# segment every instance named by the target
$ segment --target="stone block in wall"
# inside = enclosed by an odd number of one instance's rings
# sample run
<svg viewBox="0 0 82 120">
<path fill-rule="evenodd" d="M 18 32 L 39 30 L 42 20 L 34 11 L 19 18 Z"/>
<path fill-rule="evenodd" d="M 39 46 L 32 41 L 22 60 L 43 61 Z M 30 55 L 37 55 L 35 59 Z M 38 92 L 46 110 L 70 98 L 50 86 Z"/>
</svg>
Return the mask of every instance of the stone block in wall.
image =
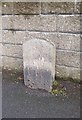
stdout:
<svg viewBox="0 0 82 120">
<path fill-rule="evenodd" d="M 2 42 L 5 43 L 3 42 L 8 43 L 13 43 L 14 42 L 15 44 L 15 40 L 13 39 L 14 33 L 12 31 L 4 30 L 2 32 Z"/>
<path fill-rule="evenodd" d="M 13 22 L 11 26 L 11 19 L 10 17 L 6 18 L 8 19 L 8 23 L 6 20 L 4 23 L 2 21 L 2 25 L 3 23 L 4 25 L 6 21 L 6 25 L 7 23 L 6 29 L 11 29 L 9 28 L 17 29 L 26 30 L 24 29 L 29 30 L 33 30 L 48 31 L 56 31 L 56 24 L 57 26 L 57 31 L 68 32 L 79 32 L 80 30 L 80 16 L 78 15 L 58 15 L 56 19 L 56 15 L 33 15 L 35 16 L 27 15 L 16 15 L 14 16 L 13 17 Z"/>
<path fill-rule="evenodd" d="M 0 31 L 2 28 L 2 16 L 0 16 Z"/>
<path fill-rule="evenodd" d="M 3 16 L 2 17 L 2 29 L 13 29 L 13 18 L 14 20 L 13 15 L 5 15 Z"/>
<path fill-rule="evenodd" d="M 56 64 L 70 67 L 80 68 L 80 52 L 69 51 L 63 50 L 57 50 L 57 52 L 56 56 L 57 54 L 56 59 Z"/>
<path fill-rule="evenodd" d="M 15 57 L 22 58 L 23 54 L 22 45 L 17 45 L 7 44 L 3 44 L 3 55 L 6 56 L 10 56 Z"/>
<path fill-rule="evenodd" d="M 2 2 L 2 14 L 7 14 L 5 15 L 9 14 L 13 14 L 13 2 Z"/>
<path fill-rule="evenodd" d="M 33 30 L 46 31 L 56 31 L 56 16 L 54 15 L 45 15 L 47 16 L 43 15 L 19 15 L 9 16 L 11 15 L 7 16 L 9 15 L 4 15 L 2 18 L 2 28 L 5 29 L 10 29 L 25 30 L 30 30 L 35 31 Z"/>
<path fill-rule="evenodd" d="M 2 43 L 0 43 L 0 57 L 2 54 Z"/>
<path fill-rule="evenodd" d="M 24 16 L 22 15 L 14 15 L 13 18 L 13 29 L 22 30 L 26 30 L 27 22 L 26 24 L 25 14 Z"/>
<path fill-rule="evenodd" d="M 7 14 L 5 15 L 10 14 L 40 14 L 41 10 L 41 7 L 40 2 L 2 2 L 2 14 Z"/>
<path fill-rule="evenodd" d="M 80 37 L 81 40 L 80 41 L 80 50 L 82 53 L 82 34 Z"/>
<path fill-rule="evenodd" d="M 0 30 L 0 42 L 2 42 L 2 30 Z"/>
<path fill-rule="evenodd" d="M 26 22 L 26 30 L 34 30 L 32 31 L 36 30 L 39 30 L 40 28 L 40 21 L 41 23 L 40 19 L 40 15 L 27 15 L 25 16 Z"/>
<path fill-rule="evenodd" d="M 82 70 L 82 51 L 80 54 L 80 67 Z"/>
<path fill-rule="evenodd" d="M 82 15 L 80 15 L 80 28 L 82 34 Z"/>
<path fill-rule="evenodd" d="M 41 15 L 40 18 L 40 22 L 39 20 L 40 26 L 39 30 L 44 31 L 56 31 L 56 23 L 57 25 L 56 20 L 56 15 Z"/>
<path fill-rule="evenodd" d="M 74 12 L 77 13 L 82 13 L 82 2 L 76 2 L 74 8 Z"/>
<path fill-rule="evenodd" d="M 75 4 L 74 2 L 42 2 L 41 5 L 41 13 L 46 14 L 60 13 L 73 13 L 74 12 L 74 8 Z"/>
<path fill-rule="evenodd" d="M 2 3 L 0 1 L 0 16 L 2 13 Z"/>
<path fill-rule="evenodd" d="M 3 68 L 5 69 L 9 69 L 21 71 L 23 70 L 23 60 L 18 58 L 11 57 L 3 56 L 2 60 Z"/>
<path fill-rule="evenodd" d="M 26 25 L 27 27 L 26 22 L 25 15 L 6 15 L 2 16 L 2 29 L 13 29 L 22 30 L 26 30 Z"/>
<path fill-rule="evenodd" d="M 57 27 L 57 31 L 68 32 L 80 32 L 80 15 L 58 15 L 57 18 L 57 23 L 56 21 Z"/>
<path fill-rule="evenodd" d="M 13 5 L 13 10 L 14 14 L 40 14 L 41 12 L 41 6 L 40 2 L 14 2 Z"/>
<path fill-rule="evenodd" d="M 46 31 L 56 31 L 56 16 L 54 15 L 45 15 L 47 16 L 43 15 L 22 15 L 18 16 L 20 15 L 16 15 L 15 14 L 13 23 L 14 25 L 14 29 L 23 29 L 30 30 L 35 31 L 33 30 Z"/>
<path fill-rule="evenodd" d="M 2 30 L 2 16 L 0 14 L 0 30 Z"/>
<path fill-rule="evenodd" d="M 82 0 L 80 3 L 80 13 L 82 13 Z"/>
<path fill-rule="evenodd" d="M 80 40 L 81 42 L 80 34 L 75 34 L 63 33 L 59 33 L 57 37 L 57 44 L 56 48 L 59 49 L 71 50 L 76 51 L 80 51 Z"/>
<path fill-rule="evenodd" d="M 81 69 L 79 68 L 69 67 L 56 65 L 56 76 L 60 78 L 63 78 L 64 80 L 67 79 L 74 79 L 78 82 L 80 82 L 80 73 Z"/>
<path fill-rule="evenodd" d="M 2 39 L 3 43 L 9 43 L 12 44 L 10 43 L 15 44 L 21 44 L 25 41 L 26 35 L 26 31 L 13 31 L 3 30 L 2 33 Z"/>
</svg>

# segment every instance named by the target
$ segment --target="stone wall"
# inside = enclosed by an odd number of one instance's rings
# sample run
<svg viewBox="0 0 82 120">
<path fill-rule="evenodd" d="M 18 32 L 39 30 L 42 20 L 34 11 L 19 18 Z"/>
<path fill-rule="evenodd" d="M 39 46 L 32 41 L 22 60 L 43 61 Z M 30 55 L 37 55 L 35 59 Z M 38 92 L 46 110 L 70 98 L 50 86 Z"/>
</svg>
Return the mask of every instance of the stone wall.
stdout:
<svg viewBox="0 0 82 120">
<path fill-rule="evenodd" d="M 80 46 L 81 41 L 80 34 L 81 29 L 80 24 L 81 17 L 80 13 L 81 11 L 80 9 L 81 3 L 77 3 L 75 6 L 75 3 L 71 2 L 67 3 L 57 3 L 55 2 L 51 3 L 47 2 L 41 3 L 42 2 L 35 3 L 37 2 L 31 3 L 27 3 L 21 2 L 17 3 L 13 2 L 3 2 L 2 5 L 2 30 L 0 33 L 2 32 L 2 41 L 0 41 L 0 50 L 2 45 L 3 51 L 2 55 L 3 57 L 3 68 L 5 69 L 9 69 L 13 70 L 22 71 L 23 69 L 23 55 L 22 44 L 27 40 L 33 38 L 41 38 L 52 41 L 53 42 L 56 44 L 56 77 L 67 79 L 71 78 L 71 79 L 79 81 L 80 79 L 80 72 L 82 68 L 79 66 L 81 66 L 80 55 L 82 50 Z M 29 54 L 29 51 L 27 51 L 27 54 Z M 1 51 L 0 54 L 1 56 Z"/>
</svg>

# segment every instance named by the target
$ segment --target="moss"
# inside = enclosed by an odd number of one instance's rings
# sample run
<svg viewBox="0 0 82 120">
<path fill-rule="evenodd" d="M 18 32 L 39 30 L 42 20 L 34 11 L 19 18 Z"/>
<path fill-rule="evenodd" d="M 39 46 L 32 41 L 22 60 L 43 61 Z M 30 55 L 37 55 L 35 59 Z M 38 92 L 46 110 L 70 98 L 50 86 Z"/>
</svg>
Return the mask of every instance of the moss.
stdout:
<svg viewBox="0 0 82 120">
<path fill-rule="evenodd" d="M 57 94 L 55 95 L 66 95 L 66 92 L 62 89 L 60 90 L 56 89 L 52 89 L 51 94 L 53 95 Z"/>
<path fill-rule="evenodd" d="M 54 79 L 53 85 L 56 86 L 58 85 L 58 82 L 55 80 Z"/>
<path fill-rule="evenodd" d="M 63 86 L 61 86 L 59 82 L 55 80 L 54 79 L 53 86 L 51 92 L 52 95 L 66 95 L 66 93 Z"/>
</svg>

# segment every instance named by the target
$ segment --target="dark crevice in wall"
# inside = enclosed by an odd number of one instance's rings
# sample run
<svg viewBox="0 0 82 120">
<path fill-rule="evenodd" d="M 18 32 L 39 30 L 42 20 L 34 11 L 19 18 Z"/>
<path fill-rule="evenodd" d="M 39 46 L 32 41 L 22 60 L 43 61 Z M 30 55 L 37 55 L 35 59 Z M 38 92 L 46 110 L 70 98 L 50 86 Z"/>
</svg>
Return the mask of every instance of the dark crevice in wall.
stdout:
<svg viewBox="0 0 82 120">
<path fill-rule="evenodd" d="M 81 13 L 41 13 L 41 15 L 81 15 Z"/>
<path fill-rule="evenodd" d="M 69 31 L 47 31 L 35 30 L 30 30 L 24 29 L 26 30 L 20 29 L 2 29 L 4 32 L 4 30 L 11 31 L 21 31 L 34 32 L 40 32 L 53 33 L 61 33 L 74 34 L 82 34 L 82 32 L 80 31 L 75 32 Z"/>
<path fill-rule="evenodd" d="M 9 15 L 14 15 L 12 16 L 17 15 L 32 15 L 30 16 L 34 15 L 32 16 L 37 15 L 41 15 L 39 14 L 27 14 L 23 13 L 21 14 L 2 14 L 2 16 Z"/>
<path fill-rule="evenodd" d="M 29 31 L 25 29 L 3 29 L 1 30 L 6 30 L 14 32 L 17 31 Z"/>
<path fill-rule="evenodd" d="M 20 57 L 14 56 L 2 55 L 4 57 L 8 57 L 13 58 L 17 59 L 15 58 L 22 59 L 24 58 Z"/>
<path fill-rule="evenodd" d="M 4 44 L 15 45 L 22 45 L 22 43 L 12 43 L 4 42 L 0 42 L 1 43 L 4 45 Z"/>
<path fill-rule="evenodd" d="M 56 66 L 64 67 L 68 67 L 72 68 L 79 69 L 79 67 L 70 66 L 68 65 L 64 65 L 56 64 Z"/>
<path fill-rule="evenodd" d="M 39 14 L 1 14 L 2 16 L 9 15 L 14 15 L 12 16 L 17 15 L 28 15 L 26 16 L 31 15 L 31 16 L 38 15 L 82 15 L 82 13 L 43 13 Z"/>
</svg>

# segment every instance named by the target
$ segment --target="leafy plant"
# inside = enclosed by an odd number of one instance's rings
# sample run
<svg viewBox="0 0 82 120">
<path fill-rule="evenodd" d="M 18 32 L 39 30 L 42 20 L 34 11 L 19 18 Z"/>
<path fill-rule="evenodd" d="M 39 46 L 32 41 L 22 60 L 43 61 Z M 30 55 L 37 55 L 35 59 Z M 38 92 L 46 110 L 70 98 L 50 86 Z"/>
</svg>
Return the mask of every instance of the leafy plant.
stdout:
<svg viewBox="0 0 82 120">
<path fill-rule="evenodd" d="M 55 80 L 54 79 L 53 86 L 51 93 L 52 95 L 56 94 L 57 95 L 66 95 L 64 88 L 65 87 L 60 85 L 62 84 L 60 84 Z"/>
<path fill-rule="evenodd" d="M 55 79 L 53 85 L 56 86 L 59 84 Z"/>
</svg>

